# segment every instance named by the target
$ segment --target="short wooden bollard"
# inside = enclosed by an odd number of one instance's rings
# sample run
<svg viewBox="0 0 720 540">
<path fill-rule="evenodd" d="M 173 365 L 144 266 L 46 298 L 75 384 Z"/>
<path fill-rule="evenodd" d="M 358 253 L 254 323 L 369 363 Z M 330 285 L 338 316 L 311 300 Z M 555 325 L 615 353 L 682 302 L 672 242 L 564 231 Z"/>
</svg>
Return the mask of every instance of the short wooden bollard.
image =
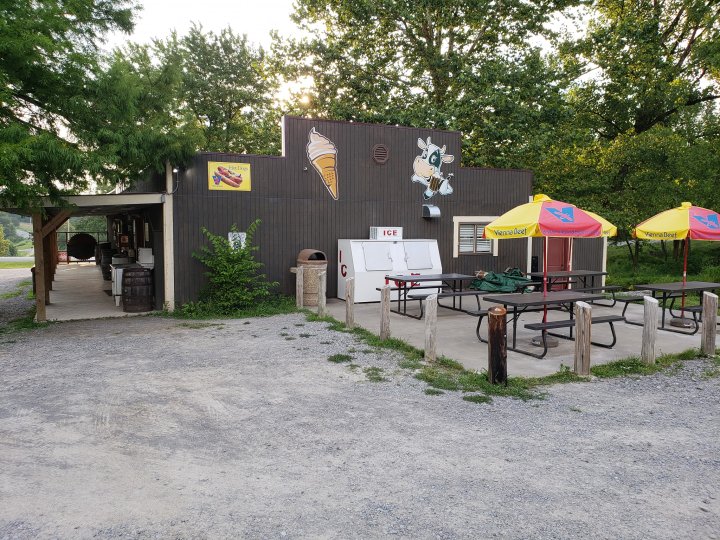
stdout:
<svg viewBox="0 0 720 540">
<path fill-rule="evenodd" d="M 491 384 L 503 384 L 507 385 L 507 358 L 506 309 L 496 305 L 488 310 L 488 379 Z"/>
<path fill-rule="evenodd" d="M 346 320 L 346 327 L 351 330 L 354 326 L 354 277 L 349 277 L 351 278 L 346 278 L 345 287 Z"/>
<path fill-rule="evenodd" d="M 291 272 L 296 274 L 296 306 L 299 310 L 303 308 L 304 282 L 304 267 L 293 267 L 289 269 Z"/>
<path fill-rule="evenodd" d="M 575 307 L 575 315 L 576 323 L 575 327 L 576 331 L 575 346 L 574 371 L 577 374 L 583 376 L 590 376 L 590 370 L 591 334 L 591 316 L 592 309 L 590 305 L 584 302 L 576 302 Z"/>
<path fill-rule="evenodd" d="M 384 340 L 390 338 L 390 286 L 386 285 L 381 290 L 381 316 L 380 335 L 380 339 Z"/>
<path fill-rule="evenodd" d="M 327 315 L 326 302 L 326 293 L 327 271 L 321 271 L 318 275 L 319 282 L 318 287 L 318 315 L 322 317 Z"/>
<path fill-rule="evenodd" d="M 716 348 L 716 330 L 717 320 L 718 296 L 709 292 L 704 292 L 702 304 L 703 308 L 702 317 L 701 353 L 707 356 L 714 356 Z"/>
<path fill-rule="evenodd" d="M 424 359 L 429 362 L 434 362 L 436 358 L 437 318 L 437 294 L 429 295 L 425 302 L 425 348 Z"/>
<path fill-rule="evenodd" d="M 643 329 L 641 351 L 641 361 L 646 364 L 651 365 L 655 363 L 656 355 L 655 346 L 657 334 L 657 328 L 659 312 L 660 309 L 658 300 L 649 296 L 644 296 L 644 314 Z"/>
</svg>

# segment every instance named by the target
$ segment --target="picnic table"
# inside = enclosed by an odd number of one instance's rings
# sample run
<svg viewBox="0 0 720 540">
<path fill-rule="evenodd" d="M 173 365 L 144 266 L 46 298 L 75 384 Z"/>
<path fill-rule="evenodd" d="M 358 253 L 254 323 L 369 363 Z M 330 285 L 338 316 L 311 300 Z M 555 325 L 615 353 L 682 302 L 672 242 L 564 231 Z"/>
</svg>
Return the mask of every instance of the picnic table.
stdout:
<svg viewBox="0 0 720 540">
<path fill-rule="evenodd" d="M 680 282 L 645 284 L 636 285 L 635 288 L 639 290 L 650 290 L 654 299 L 658 297 L 658 292 L 661 296 L 660 301 L 660 305 L 662 312 L 660 329 L 677 333 L 693 335 L 698 332 L 699 328 L 698 314 L 702 313 L 702 306 L 685 306 L 684 311 L 691 313 L 694 325 L 694 329 L 690 332 L 668 328 L 665 327 L 666 315 L 666 310 L 670 311 L 672 316 L 672 307 L 675 299 L 680 297 L 689 292 L 694 292 L 713 291 L 720 288 L 720 283 L 693 281 L 689 281 L 684 284 Z M 623 299 L 619 300 L 626 304 L 623 310 L 623 316 L 630 302 L 641 302 L 644 297 L 634 297 L 636 298 Z M 643 327 L 643 323 L 634 322 L 628 320 L 626 323 Z M 667 303 L 668 299 L 672 302 L 668 307 Z"/>
<path fill-rule="evenodd" d="M 476 279 L 476 276 L 454 273 L 445 273 L 443 274 L 417 275 L 385 275 L 386 284 L 392 282 L 396 286 L 391 289 L 397 291 L 397 309 L 391 309 L 394 313 L 419 319 L 423 317 L 423 301 L 432 294 L 438 294 L 438 306 L 457 311 L 462 311 L 462 296 L 474 296 L 480 308 L 479 299 L 482 292 L 465 290 L 465 284 Z M 414 315 L 407 312 L 407 300 L 416 300 L 420 301 L 420 315 Z M 440 298 L 452 298 L 452 306 L 440 303 Z"/>
<path fill-rule="evenodd" d="M 607 271 L 597 270 L 590 270 L 576 269 L 578 270 L 556 271 L 548 271 L 546 275 L 548 279 L 548 290 L 551 290 L 553 285 L 564 284 L 570 284 L 574 278 L 578 280 L 582 283 L 582 288 L 595 288 L 595 278 L 607 275 Z M 542 280 L 544 275 L 543 272 L 530 272 L 528 275 L 533 278 Z M 590 281 L 590 285 L 588 285 L 588 278 Z"/>
<path fill-rule="evenodd" d="M 600 294 L 575 291 L 571 290 L 550 291 L 545 296 L 542 292 L 519 294 L 500 294 L 482 296 L 485 301 L 503 305 L 507 308 L 512 306 L 512 315 L 510 319 L 512 326 L 512 340 L 506 349 L 539 358 L 543 358 L 547 353 L 548 347 L 546 339 L 547 334 L 567 339 L 572 339 L 572 329 L 575 323 L 573 309 L 574 303 L 580 301 L 588 302 L 604 298 Z M 569 319 L 565 320 L 539 322 L 526 324 L 525 328 L 542 331 L 543 350 L 540 354 L 517 347 L 517 326 L 520 316 L 529 312 L 543 313 L 546 307 L 554 308 L 561 307 L 569 312 Z M 607 348 L 611 348 L 616 342 L 616 336 L 613 323 L 624 320 L 623 316 L 609 315 L 610 316 L 592 317 L 592 324 L 606 323 L 610 325 L 613 338 L 612 343 L 608 344 L 593 342 L 593 344 Z M 480 335 L 480 327 L 483 317 L 486 313 L 478 312 L 479 319 L 476 331 L 478 339 L 483 342 L 488 342 Z M 551 329 L 570 328 L 570 336 L 550 332 Z"/>
</svg>

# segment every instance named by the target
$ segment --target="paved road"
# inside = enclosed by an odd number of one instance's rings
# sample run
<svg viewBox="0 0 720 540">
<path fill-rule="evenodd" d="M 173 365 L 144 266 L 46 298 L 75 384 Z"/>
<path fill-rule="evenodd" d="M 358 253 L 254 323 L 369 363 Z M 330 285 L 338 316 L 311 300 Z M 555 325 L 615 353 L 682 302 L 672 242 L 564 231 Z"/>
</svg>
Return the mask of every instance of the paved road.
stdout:
<svg viewBox="0 0 720 540">
<path fill-rule="evenodd" d="M 707 363 L 693 362 L 675 375 L 558 386 L 542 401 L 495 400 L 491 405 L 464 402 L 459 394 L 425 395 L 424 385 L 396 366 L 398 359 L 296 315 L 257 319 L 188 323 L 157 317 L 52 324 L 45 329 L 0 336 L 0 538 L 494 538 L 716 538 L 720 529 L 720 377 L 705 378 Z M 381 367 L 385 382 L 368 382 L 364 368 Z M 338 352 L 353 356 L 352 365 L 330 363 L 327 358 Z"/>
<path fill-rule="evenodd" d="M 34 262 L 34 257 L 28 256 L 27 257 L 23 256 L 18 256 L 14 257 L 0 257 L 0 262 Z"/>
</svg>

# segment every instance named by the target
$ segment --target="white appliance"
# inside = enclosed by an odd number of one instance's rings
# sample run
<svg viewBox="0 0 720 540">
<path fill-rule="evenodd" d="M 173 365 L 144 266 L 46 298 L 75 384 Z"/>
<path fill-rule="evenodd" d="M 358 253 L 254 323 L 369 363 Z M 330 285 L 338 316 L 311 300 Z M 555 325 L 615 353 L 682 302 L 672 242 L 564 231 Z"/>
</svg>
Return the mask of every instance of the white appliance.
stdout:
<svg viewBox="0 0 720 540">
<path fill-rule="evenodd" d="M 151 248 L 138 248 L 138 258 L 137 263 L 141 266 L 145 268 L 152 269 L 154 268 L 154 256 Z"/>
<path fill-rule="evenodd" d="M 408 275 L 429 275 L 442 273 L 442 267 L 437 240 L 429 239 L 406 239 L 397 241 L 365 239 L 360 240 L 342 239 L 338 241 L 338 298 L 345 299 L 345 278 L 355 277 L 355 302 L 380 302 L 380 292 L 375 289 L 385 285 L 385 276 L 397 274 Z M 441 282 L 429 282 L 422 285 L 441 285 Z"/>
<path fill-rule="evenodd" d="M 138 267 L 138 264 L 133 263 L 133 264 L 110 264 L 111 272 L 112 288 L 111 292 L 116 305 L 119 306 L 122 298 L 122 278 L 124 269 L 134 267 Z"/>
</svg>

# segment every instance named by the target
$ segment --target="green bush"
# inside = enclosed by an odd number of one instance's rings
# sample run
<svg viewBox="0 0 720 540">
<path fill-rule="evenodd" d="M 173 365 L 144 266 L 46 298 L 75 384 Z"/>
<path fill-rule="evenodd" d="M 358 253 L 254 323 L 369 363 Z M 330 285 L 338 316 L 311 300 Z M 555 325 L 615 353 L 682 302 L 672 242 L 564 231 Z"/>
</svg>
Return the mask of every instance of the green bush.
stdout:
<svg viewBox="0 0 720 540">
<path fill-rule="evenodd" d="M 213 234 L 203 226 L 202 233 L 209 239 L 210 246 L 203 246 L 199 252 L 193 253 L 194 257 L 203 263 L 209 269 L 205 274 L 208 278 L 208 283 L 201 293 L 201 301 L 218 314 L 228 315 L 266 301 L 274 296 L 278 282 L 269 282 L 265 274 L 261 273 L 263 264 L 255 260 L 254 254 L 259 248 L 253 245 L 254 234 L 260 222 L 256 220 L 247 228 L 245 245 L 241 246 L 239 242 L 231 242 L 225 237 Z M 232 232 L 238 232 L 237 226 L 233 225 Z"/>
</svg>

